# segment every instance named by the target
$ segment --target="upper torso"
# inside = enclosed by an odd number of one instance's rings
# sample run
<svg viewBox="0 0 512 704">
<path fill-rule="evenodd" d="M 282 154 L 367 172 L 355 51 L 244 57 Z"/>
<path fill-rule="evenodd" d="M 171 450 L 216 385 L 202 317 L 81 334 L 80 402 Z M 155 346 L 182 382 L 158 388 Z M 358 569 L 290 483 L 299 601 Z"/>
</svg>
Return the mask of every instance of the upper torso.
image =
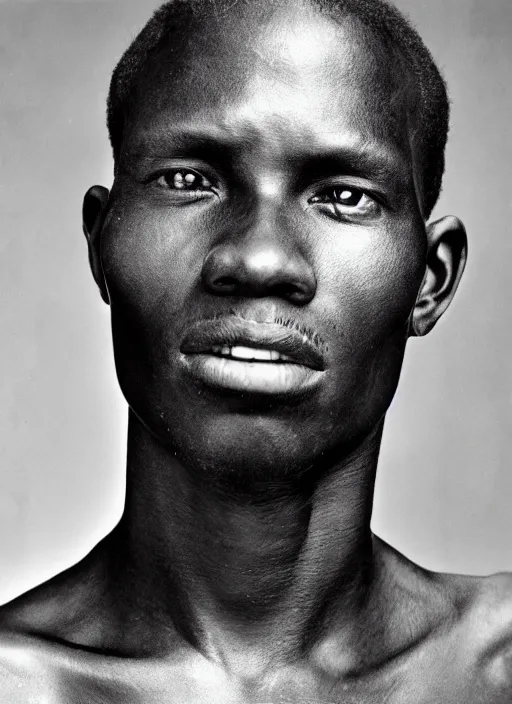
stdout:
<svg viewBox="0 0 512 704">
<path fill-rule="evenodd" d="M 512 650 L 505 631 L 500 639 L 504 617 L 482 605 L 456 623 L 447 624 L 431 634 L 426 640 L 376 669 L 359 675 L 345 676 L 316 667 L 306 662 L 270 670 L 262 679 L 253 682 L 227 676 L 221 666 L 186 648 L 161 658 L 136 659 L 96 654 L 24 634 L 3 633 L 0 643 L 0 704 L 163 704 L 358 704 L 504 704 L 512 701 Z"/>
<path fill-rule="evenodd" d="M 30 596 L 0 609 L 0 704 L 164 704 L 362 704 L 504 704 L 512 702 L 512 577 L 503 575 L 482 579 L 442 576 L 432 581 L 454 606 L 439 618 L 429 620 L 434 625 L 404 645 L 386 649 L 387 655 L 371 665 L 371 658 L 358 670 L 344 665 L 335 631 L 323 638 L 321 647 L 285 664 L 274 662 L 254 676 L 240 667 L 231 675 L 221 662 L 204 656 L 182 638 L 175 638 L 167 649 L 135 654 L 82 646 L 80 637 L 60 637 L 62 630 L 50 627 L 59 619 L 59 609 L 67 612 L 67 623 L 74 621 L 74 634 L 97 627 L 97 605 L 82 607 L 88 599 L 81 596 L 74 602 L 69 600 L 70 585 L 88 581 L 76 570 L 72 580 L 63 573 L 50 601 L 43 585 Z M 398 591 L 392 611 L 400 631 L 400 621 L 410 621 L 410 607 Z M 404 572 L 401 578 L 407 588 L 418 584 Z M 378 618 L 384 622 L 388 614 L 379 611 Z M 149 629 L 149 643 L 154 633 Z M 378 638 L 378 629 L 372 638 Z"/>
</svg>

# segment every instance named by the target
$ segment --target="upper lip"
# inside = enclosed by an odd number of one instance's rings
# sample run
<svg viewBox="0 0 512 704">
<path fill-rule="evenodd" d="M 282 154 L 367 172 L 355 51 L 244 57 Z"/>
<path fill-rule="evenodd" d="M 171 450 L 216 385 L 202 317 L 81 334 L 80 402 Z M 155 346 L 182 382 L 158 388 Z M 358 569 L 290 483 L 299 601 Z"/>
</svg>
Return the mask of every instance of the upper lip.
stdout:
<svg viewBox="0 0 512 704">
<path fill-rule="evenodd" d="M 205 320 L 195 323 L 185 335 L 180 347 L 180 351 L 185 354 L 211 353 L 214 346 L 226 346 L 231 347 L 239 345 L 274 350 L 290 358 L 294 362 L 318 370 L 323 370 L 325 366 L 325 361 L 321 352 L 309 338 L 298 331 L 273 322 L 259 322 L 238 318 L 233 316 L 211 320 Z"/>
</svg>

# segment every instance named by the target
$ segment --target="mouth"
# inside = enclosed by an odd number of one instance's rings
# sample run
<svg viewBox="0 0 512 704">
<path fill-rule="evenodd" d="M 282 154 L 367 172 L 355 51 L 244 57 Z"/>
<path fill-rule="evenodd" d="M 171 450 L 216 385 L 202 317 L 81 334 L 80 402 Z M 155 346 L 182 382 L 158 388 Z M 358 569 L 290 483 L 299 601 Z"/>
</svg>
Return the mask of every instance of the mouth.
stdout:
<svg viewBox="0 0 512 704">
<path fill-rule="evenodd" d="M 212 354 L 225 358 L 248 362 L 271 363 L 296 363 L 290 356 L 283 354 L 277 350 L 238 345 L 234 346 L 230 346 L 212 345 Z"/>
<path fill-rule="evenodd" d="M 224 318 L 198 322 L 190 329 L 184 338 L 180 348 L 182 362 L 190 375 L 210 387 L 220 390 L 271 395 L 295 395 L 313 389 L 321 378 L 325 365 L 323 354 L 306 335 L 277 323 L 263 323 L 232 316 Z"/>
</svg>

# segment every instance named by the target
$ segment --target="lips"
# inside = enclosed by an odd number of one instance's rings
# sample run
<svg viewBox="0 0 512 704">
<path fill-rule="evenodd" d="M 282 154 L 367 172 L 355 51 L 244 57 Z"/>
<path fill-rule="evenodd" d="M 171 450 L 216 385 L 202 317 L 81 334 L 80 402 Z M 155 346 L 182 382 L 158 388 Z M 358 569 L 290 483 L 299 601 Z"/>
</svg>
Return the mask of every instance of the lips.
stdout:
<svg viewBox="0 0 512 704">
<path fill-rule="evenodd" d="M 306 334 L 277 323 L 258 322 L 234 316 L 199 322 L 190 327 L 180 346 L 182 366 L 193 379 L 217 391 L 242 394 L 256 394 L 268 396 L 300 396 L 314 391 L 320 383 L 325 365 L 322 353 Z"/>
<path fill-rule="evenodd" d="M 262 323 L 233 317 L 198 322 L 188 331 L 183 340 L 180 349 L 183 354 L 214 354 L 229 357 L 233 354 L 236 358 L 236 348 L 254 348 L 253 362 L 280 364 L 284 363 L 301 365 L 319 371 L 325 370 L 325 360 L 319 349 L 311 342 L 309 338 L 298 331 L 276 323 Z M 278 358 L 264 360 L 263 354 L 258 361 L 258 353 L 263 349 L 278 354 Z M 244 359 L 249 361 L 249 357 L 244 349 Z"/>
</svg>

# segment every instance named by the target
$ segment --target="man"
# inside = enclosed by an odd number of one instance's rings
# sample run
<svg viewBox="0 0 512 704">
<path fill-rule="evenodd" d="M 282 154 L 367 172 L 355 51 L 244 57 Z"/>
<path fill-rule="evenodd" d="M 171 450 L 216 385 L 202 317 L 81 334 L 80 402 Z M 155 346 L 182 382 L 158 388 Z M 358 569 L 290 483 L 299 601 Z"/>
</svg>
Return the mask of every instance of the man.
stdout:
<svg viewBox="0 0 512 704">
<path fill-rule="evenodd" d="M 397 11 L 378 0 L 252 0 L 237 3 L 177 0 L 163 7 L 133 43 L 114 73 L 109 101 L 109 125 L 116 165 L 113 191 L 93 186 L 84 199 L 84 222 L 92 272 L 111 313 L 118 379 L 130 407 L 126 512 L 118 526 L 80 563 L 1 610 L 0 686 L 1 702 L 246 703 L 499 703 L 512 701 L 512 581 L 508 575 L 482 579 L 428 573 L 370 534 L 373 489 L 384 416 L 397 386 L 407 338 L 427 334 L 453 299 L 465 265 L 466 239 L 463 226 L 454 216 L 428 223 L 441 183 L 448 110 L 444 85 L 425 46 Z"/>
</svg>

